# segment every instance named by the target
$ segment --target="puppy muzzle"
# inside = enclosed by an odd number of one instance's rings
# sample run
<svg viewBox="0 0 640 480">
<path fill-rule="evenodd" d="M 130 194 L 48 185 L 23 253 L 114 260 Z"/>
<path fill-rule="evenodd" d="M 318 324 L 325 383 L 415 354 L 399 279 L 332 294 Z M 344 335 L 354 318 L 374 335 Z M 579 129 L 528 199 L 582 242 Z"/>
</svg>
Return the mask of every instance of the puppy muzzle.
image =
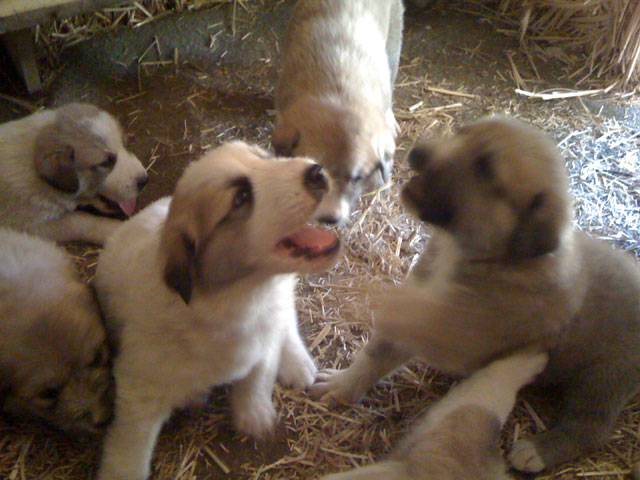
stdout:
<svg viewBox="0 0 640 480">
<path fill-rule="evenodd" d="M 444 228 L 453 222 L 455 215 L 455 208 L 451 196 L 451 190 L 449 184 L 440 173 L 430 172 L 418 175 L 409 180 L 402 190 L 402 199 L 408 207 L 414 209 L 421 220 Z"/>
</svg>

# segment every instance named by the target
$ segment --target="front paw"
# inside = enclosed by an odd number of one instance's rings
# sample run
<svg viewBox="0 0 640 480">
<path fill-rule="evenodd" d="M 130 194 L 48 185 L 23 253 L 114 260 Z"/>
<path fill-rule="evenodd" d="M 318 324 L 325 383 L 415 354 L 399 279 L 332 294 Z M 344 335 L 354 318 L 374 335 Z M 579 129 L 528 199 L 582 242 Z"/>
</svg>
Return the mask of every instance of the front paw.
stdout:
<svg viewBox="0 0 640 480">
<path fill-rule="evenodd" d="M 274 407 L 270 399 L 264 399 L 259 401 L 255 400 L 246 405 L 241 406 L 237 405 L 233 407 L 233 414 L 235 427 L 239 432 L 257 439 L 262 439 L 272 434 L 275 428 L 275 423 L 277 415 Z"/>
<path fill-rule="evenodd" d="M 357 380 L 352 379 L 348 369 L 343 370 L 323 369 L 316 376 L 315 383 L 311 386 L 310 391 L 311 396 L 315 399 L 332 404 L 357 403 L 364 395 L 367 389 L 363 389 Z"/>
<path fill-rule="evenodd" d="M 279 368 L 278 377 L 279 383 L 285 387 L 300 390 L 304 389 L 312 385 L 316 377 L 317 369 L 312 359 L 305 349 L 301 351 L 283 353 Z"/>
<path fill-rule="evenodd" d="M 534 443 L 530 440 L 526 439 L 522 439 L 515 442 L 508 457 L 509 461 L 513 467 L 517 470 L 528 473 L 536 473 L 541 471 L 546 467 L 536 448 Z"/>
</svg>

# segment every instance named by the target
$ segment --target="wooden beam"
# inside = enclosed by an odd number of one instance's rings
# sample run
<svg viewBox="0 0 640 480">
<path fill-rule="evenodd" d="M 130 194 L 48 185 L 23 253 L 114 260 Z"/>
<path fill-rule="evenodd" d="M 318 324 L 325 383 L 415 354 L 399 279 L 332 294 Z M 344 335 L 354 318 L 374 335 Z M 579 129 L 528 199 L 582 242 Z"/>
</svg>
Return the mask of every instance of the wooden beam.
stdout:
<svg viewBox="0 0 640 480">
<path fill-rule="evenodd" d="M 25 29 L 8 32 L 0 37 L 14 64 L 19 73 L 22 77 L 29 93 L 32 94 L 41 90 L 42 86 L 37 67 L 33 34 L 31 27 Z"/>
</svg>

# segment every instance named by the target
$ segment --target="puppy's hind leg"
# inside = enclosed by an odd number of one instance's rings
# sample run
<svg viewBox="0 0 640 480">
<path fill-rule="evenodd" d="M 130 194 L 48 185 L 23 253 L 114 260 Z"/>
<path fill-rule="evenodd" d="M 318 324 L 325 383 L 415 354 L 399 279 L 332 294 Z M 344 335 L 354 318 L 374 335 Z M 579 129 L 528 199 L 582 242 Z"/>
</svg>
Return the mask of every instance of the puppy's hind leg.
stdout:
<svg viewBox="0 0 640 480">
<path fill-rule="evenodd" d="M 595 368 L 579 373 L 567 386 L 560 409 L 556 426 L 531 438 L 518 440 L 513 446 L 509 456 L 509 461 L 515 469 L 525 472 L 534 473 L 588 453 L 600 447 L 609 439 L 619 413 L 632 393 L 627 386 L 631 383 L 629 376 L 612 373 L 603 368 Z"/>
<path fill-rule="evenodd" d="M 311 388 L 311 394 L 314 398 L 335 403 L 355 403 L 382 378 L 412 358 L 413 354 L 391 342 L 378 336 L 374 333 L 370 341 L 363 349 L 359 351 L 352 365 L 343 370 L 326 369 L 318 373 L 315 384 Z"/>
</svg>

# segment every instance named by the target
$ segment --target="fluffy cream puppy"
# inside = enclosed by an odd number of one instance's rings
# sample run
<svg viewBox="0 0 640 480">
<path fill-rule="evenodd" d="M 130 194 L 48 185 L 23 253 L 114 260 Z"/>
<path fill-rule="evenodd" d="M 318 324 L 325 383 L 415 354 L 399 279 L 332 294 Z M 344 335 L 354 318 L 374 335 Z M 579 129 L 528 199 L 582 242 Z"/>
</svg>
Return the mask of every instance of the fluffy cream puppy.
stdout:
<svg viewBox="0 0 640 480">
<path fill-rule="evenodd" d="M 71 261 L 61 249 L 49 241 L 0 227 L 0 403 L 2 410 L 14 415 L 26 415 L 40 418 L 64 430 L 100 431 L 110 418 L 112 405 L 112 384 L 109 366 L 109 352 L 105 339 L 105 330 L 100 318 L 97 306 L 89 289 L 78 277 Z"/>
<path fill-rule="evenodd" d="M 119 342 L 114 368 L 117 392 L 114 422 L 107 433 L 99 480 L 142 480 L 148 476 L 152 451 L 160 428 L 174 409 L 207 392 L 214 385 L 231 383 L 231 408 L 238 431 L 259 438 L 272 431 L 276 415 L 271 398 L 276 375 L 284 384 L 302 388 L 312 384 L 316 369 L 297 331 L 294 291 L 296 276 L 290 272 L 315 272 L 331 267 L 339 255 L 339 241 L 334 233 L 307 225 L 329 185 L 321 167 L 303 158 L 275 159 L 261 149 L 234 141 L 209 152 L 186 169 L 172 197 L 159 200 L 123 224 L 108 241 L 99 263 L 95 284 L 107 318 Z"/>
<path fill-rule="evenodd" d="M 353 204 L 362 192 L 384 186 L 390 179 L 398 127 L 392 111 L 392 89 L 396 77 L 400 55 L 403 23 L 403 6 L 401 0 L 300 0 L 293 8 L 284 41 L 280 75 L 275 91 L 276 123 L 271 142 L 279 155 L 308 155 L 325 167 L 332 178 L 332 188 L 320 208 L 320 218 L 327 223 L 342 223 L 348 216 Z"/>
<path fill-rule="evenodd" d="M 0 225 L 60 242 L 76 240 L 83 240 L 101 244 L 119 224 L 117 220 L 100 217 L 77 209 L 85 206 L 104 214 L 111 215 L 120 213 L 130 215 L 135 208 L 136 197 L 147 182 L 147 173 L 137 158 L 124 147 L 122 130 L 116 120 L 106 112 L 88 104 L 72 103 L 53 110 L 46 110 L 0 125 Z"/>
<path fill-rule="evenodd" d="M 402 198 L 408 208 L 434 228 L 429 247 L 405 285 L 390 292 L 376 315 L 373 338 L 347 370 L 319 375 L 314 395 L 357 401 L 376 381 L 414 355 L 421 355 L 436 368 L 469 374 L 498 356 L 534 343 L 549 353 L 549 365 L 539 380 L 559 387 L 557 425 L 531 438 L 517 441 L 510 454 L 510 461 L 519 471 L 536 472 L 596 449 L 608 440 L 619 412 L 640 385 L 640 269 L 633 258 L 572 228 L 567 176 L 562 159 L 551 140 L 540 131 L 519 121 L 500 117 L 486 117 L 463 128 L 453 137 L 415 146 L 408 157 L 418 173 L 403 189 Z"/>
<path fill-rule="evenodd" d="M 508 480 L 513 478 L 507 474 L 507 467 L 498 446 L 501 429 L 514 406 L 518 390 L 533 380 L 545 367 L 547 360 L 546 353 L 519 353 L 509 357 L 497 360 L 477 372 L 451 389 L 444 398 L 431 407 L 385 461 L 344 473 L 326 476 L 322 480 Z"/>
</svg>

